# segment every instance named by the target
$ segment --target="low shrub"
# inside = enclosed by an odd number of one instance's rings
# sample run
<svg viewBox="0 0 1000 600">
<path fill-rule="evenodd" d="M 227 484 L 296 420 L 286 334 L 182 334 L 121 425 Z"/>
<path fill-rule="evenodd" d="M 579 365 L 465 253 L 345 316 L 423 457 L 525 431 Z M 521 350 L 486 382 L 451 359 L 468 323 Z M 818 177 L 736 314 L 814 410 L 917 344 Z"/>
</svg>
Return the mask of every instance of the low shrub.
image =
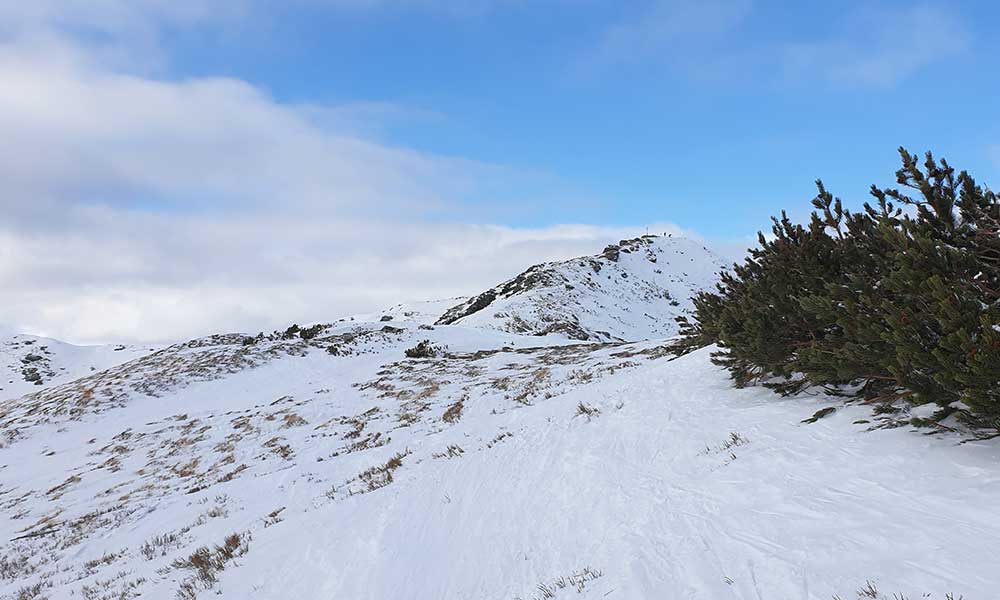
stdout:
<svg viewBox="0 0 1000 600">
<path fill-rule="evenodd" d="M 421 358 L 432 358 L 438 356 L 438 349 L 428 340 L 422 340 L 415 346 L 405 350 L 405 356 L 408 358 L 412 358 L 416 359 Z"/>
<path fill-rule="evenodd" d="M 310 327 L 299 330 L 299 334 L 300 338 L 304 340 L 308 340 L 312 339 L 321 333 L 327 326 L 321 324 L 317 324 Z"/>
</svg>

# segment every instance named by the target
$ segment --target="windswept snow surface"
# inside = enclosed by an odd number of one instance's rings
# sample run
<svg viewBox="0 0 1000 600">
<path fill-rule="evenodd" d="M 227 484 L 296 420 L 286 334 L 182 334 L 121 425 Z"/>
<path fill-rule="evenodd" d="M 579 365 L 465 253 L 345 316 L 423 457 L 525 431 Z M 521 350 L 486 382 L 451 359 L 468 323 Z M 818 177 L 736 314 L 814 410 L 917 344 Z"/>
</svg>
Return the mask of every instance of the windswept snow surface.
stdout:
<svg viewBox="0 0 1000 600">
<path fill-rule="evenodd" d="M 960 442 L 958 435 L 926 435 L 909 427 L 883 428 L 864 406 L 846 406 L 810 425 L 800 421 L 835 402 L 823 397 L 783 399 L 761 389 L 736 390 L 704 350 L 670 361 L 659 342 L 583 344 L 452 326 L 430 327 L 414 323 L 366 323 L 327 330 L 310 340 L 274 337 L 244 346 L 241 336 L 216 336 L 171 347 L 89 378 L 1 405 L 0 502 L 1 510 L 0 595 L 13 598 L 24 588 L 46 598 L 293 598 L 297 599 L 558 598 L 814 599 L 851 598 L 869 580 L 886 592 L 943 599 L 947 591 L 974 600 L 996 598 L 1000 577 L 989 549 L 1000 543 L 1000 446 L 994 441 Z M 443 350 L 437 358 L 404 359 L 403 350 L 426 338 Z"/>
<path fill-rule="evenodd" d="M 580 340 L 611 341 L 648 339 L 666 337 L 677 333 L 676 317 L 690 314 L 693 307 L 691 298 L 699 291 L 711 288 L 718 279 L 718 273 L 727 266 L 724 261 L 697 241 L 674 236 L 644 236 L 609 246 L 599 255 L 536 265 L 517 276 L 451 308 L 440 317 L 438 324 L 457 324 L 534 335 L 554 333 Z"/>
</svg>

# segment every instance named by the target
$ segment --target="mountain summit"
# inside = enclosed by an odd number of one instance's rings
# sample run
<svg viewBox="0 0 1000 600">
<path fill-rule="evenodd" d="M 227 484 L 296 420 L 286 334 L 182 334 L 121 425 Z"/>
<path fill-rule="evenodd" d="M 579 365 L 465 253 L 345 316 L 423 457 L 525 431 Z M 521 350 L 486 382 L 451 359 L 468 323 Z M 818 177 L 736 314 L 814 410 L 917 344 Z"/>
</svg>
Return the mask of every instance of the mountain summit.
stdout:
<svg viewBox="0 0 1000 600">
<path fill-rule="evenodd" d="M 717 279 L 717 273 L 727 265 L 723 260 L 700 243 L 683 237 L 647 235 L 608 246 L 598 255 L 535 265 L 518 275 L 449 309 L 436 321 L 438 325 L 456 324 L 495 329 L 506 332 L 538 336 L 556 333 L 578 340 L 609 341 L 630 341 L 667 337 L 677 333 L 675 317 L 689 313 L 692 307 L 691 298 L 698 291 L 709 288 Z"/>
</svg>

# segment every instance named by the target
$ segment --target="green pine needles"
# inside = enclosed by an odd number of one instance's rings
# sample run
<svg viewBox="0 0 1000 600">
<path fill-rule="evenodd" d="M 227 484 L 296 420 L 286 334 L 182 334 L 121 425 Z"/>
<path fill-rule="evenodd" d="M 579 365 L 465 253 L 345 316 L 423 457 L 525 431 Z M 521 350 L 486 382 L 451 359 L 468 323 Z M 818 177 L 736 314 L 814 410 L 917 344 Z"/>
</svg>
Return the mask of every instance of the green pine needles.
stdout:
<svg viewBox="0 0 1000 600">
<path fill-rule="evenodd" d="M 712 360 L 728 369 L 738 387 L 760 383 L 786 395 L 811 387 L 876 402 L 936 403 L 940 408 L 936 420 L 954 413 L 974 426 L 1000 428 L 1000 203 L 994 193 L 927 153 L 922 169 L 916 157 L 901 148 L 902 168 L 896 173 L 899 189 L 870 188 L 874 201 L 858 212 L 850 212 L 817 181 L 818 194 L 811 203 L 815 209 L 808 224 L 793 224 L 784 213 L 773 221 L 772 236 L 759 235 L 759 247 L 751 250 L 747 259 L 723 274 L 715 292 L 696 296 L 694 320 L 680 319 L 682 337 L 674 351 L 682 353 L 711 344 L 719 345 Z"/>
</svg>

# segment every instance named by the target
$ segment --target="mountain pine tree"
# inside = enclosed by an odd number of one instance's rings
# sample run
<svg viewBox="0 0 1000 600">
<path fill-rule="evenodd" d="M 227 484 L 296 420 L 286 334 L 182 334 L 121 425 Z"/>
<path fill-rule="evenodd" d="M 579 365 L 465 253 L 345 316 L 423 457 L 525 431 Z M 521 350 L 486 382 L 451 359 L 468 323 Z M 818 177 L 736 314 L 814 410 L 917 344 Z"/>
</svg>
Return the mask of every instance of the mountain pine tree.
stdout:
<svg viewBox="0 0 1000 600">
<path fill-rule="evenodd" d="M 746 260 L 723 275 L 715 292 L 696 296 L 694 320 L 682 320 L 677 353 L 716 343 L 713 361 L 726 367 L 739 387 L 759 382 L 787 395 L 812 385 L 888 404 L 903 399 L 916 404 L 934 403 L 941 407 L 938 418 L 956 412 L 978 425 L 1000 428 L 1000 205 L 995 194 L 928 153 L 921 169 L 917 157 L 900 148 L 902 167 L 895 178 L 902 189 L 870 189 L 875 202 L 852 214 L 819 181 L 809 225 L 793 224 L 784 213 L 773 221 L 771 238 L 759 234 L 759 247 L 751 250 Z"/>
</svg>

